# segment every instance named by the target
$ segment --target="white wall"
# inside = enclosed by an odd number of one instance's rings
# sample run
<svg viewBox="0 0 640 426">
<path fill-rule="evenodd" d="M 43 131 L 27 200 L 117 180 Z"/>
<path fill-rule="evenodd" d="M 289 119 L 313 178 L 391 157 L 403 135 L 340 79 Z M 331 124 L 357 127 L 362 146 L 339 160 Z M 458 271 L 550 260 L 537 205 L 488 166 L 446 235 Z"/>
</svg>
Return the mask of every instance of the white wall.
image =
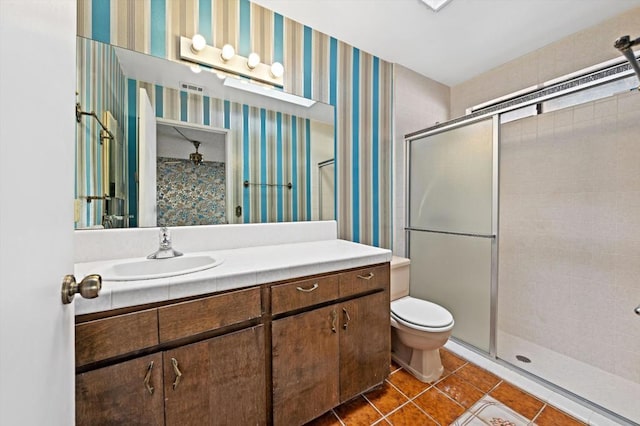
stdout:
<svg viewBox="0 0 640 426">
<path fill-rule="evenodd" d="M 73 273 L 73 205 L 75 116 L 73 111 L 75 102 L 75 54 L 76 0 L 0 0 L 0 425 L 73 425 L 74 401 L 73 305 L 62 306 L 60 292 L 63 274 Z"/>
<path fill-rule="evenodd" d="M 396 64 L 394 68 L 394 110 L 393 181 L 393 253 L 400 256 L 405 256 L 405 234 L 404 230 L 405 208 L 405 181 L 404 135 L 432 126 L 438 122 L 442 122 L 448 119 L 450 91 L 448 86 L 427 78 L 411 70 Z"/>
<path fill-rule="evenodd" d="M 633 38 L 640 36 L 640 6 L 592 27 L 569 36 L 500 66 L 479 76 L 451 88 L 451 118 L 462 116 L 467 108 L 525 88 L 545 82 L 610 59 L 621 57 L 620 52 L 613 47 L 614 41 L 622 35 L 629 35 Z"/>
</svg>

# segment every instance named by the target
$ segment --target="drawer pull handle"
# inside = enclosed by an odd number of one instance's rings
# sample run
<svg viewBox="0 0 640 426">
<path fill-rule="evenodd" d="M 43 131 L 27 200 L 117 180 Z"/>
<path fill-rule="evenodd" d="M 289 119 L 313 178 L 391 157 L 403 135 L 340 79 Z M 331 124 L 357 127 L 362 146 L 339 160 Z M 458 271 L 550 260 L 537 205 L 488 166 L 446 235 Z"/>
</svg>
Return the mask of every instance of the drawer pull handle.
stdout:
<svg viewBox="0 0 640 426">
<path fill-rule="evenodd" d="M 171 358 L 171 360 L 175 375 L 175 379 L 173 383 L 173 389 L 175 390 L 179 384 L 181 379 L 182 374 L 179 369 L 178 366 L 178 362 L 175 358 Z"/>
<path fill-rule="evenodd" d="M 150 384 L 151 375 L 154 363 L 154 361 L 151 361 L 149 365 L 145 376 L 143 382 L 150 395 L 153 395 L 154 391 L 154 387 Z"/>
<path fill-rule="evenodd" d="M 337 315 L 336 311 L 334 309 L 331 313 L 331 330 L 333 333 L 337 333 L 336 325 Z"/>
<path fill-rule="evenodd" d="M 372 272 L 367 273 L 369 274 L 362 276 L 364 275 L 357 275 L 357 277 L 361 279 L 368 280 L 372 279 L 374 277 L 374 273 Z"/>
<path fill-rule="evenodd" d="M 319 284 L 317 283 L 315 283 L 312 287 L 307 289 L 300 287 L 301 286 L 296 287 L 297 290 L 303 292 L 307 292 L 307 293 L 311 292 L 315 290 L 319 287 Z"/>
<path fill-rule="evenodd" d="M 344 330 L 347 330 L 348 324 L 351 320 L 351 319 L 348 312 L 346 308 L 343 308 L 343 312 L 345 317 L 345 321 L 343 325 Z"/>
</svg>

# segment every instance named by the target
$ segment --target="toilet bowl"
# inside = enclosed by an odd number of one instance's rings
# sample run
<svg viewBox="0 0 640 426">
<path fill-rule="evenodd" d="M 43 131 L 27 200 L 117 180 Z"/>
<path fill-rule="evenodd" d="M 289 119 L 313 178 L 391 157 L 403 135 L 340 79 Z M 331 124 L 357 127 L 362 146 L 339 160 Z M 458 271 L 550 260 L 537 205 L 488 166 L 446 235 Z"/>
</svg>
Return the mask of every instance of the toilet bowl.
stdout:
<svg viewBox="0 0 640 426">
<path fill-rule="evenodd" d="M 392 359 L 398 364 L 423 382 L 433 382 L 441 376 L 444 370 L 441 361 L 439 350 L 446 342 L 450 336 L 454 323 L 453 317 L 449 311 L 434 303 L 409 296 L 409 274 L 410 260 L 393 256 L 391 263 L 391 313 L 392 339 Z"/>
</svg>

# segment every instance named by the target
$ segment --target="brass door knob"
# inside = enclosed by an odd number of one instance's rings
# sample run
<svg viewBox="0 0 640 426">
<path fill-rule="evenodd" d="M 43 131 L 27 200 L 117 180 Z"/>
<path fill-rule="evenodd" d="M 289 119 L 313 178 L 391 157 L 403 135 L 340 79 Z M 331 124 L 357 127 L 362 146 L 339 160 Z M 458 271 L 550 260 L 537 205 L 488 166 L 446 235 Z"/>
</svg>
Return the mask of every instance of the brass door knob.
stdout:
<svg viewBox="0 0 640 426">
<path fill-rule="evenodd" d="M 102 279 L 100 275 L 96 274 L 92 274 L 83 278 L 79 285 L 76 281 L 74 275 L 66 275 L 63 280 L 61 295 L 63 304 L 70 304 L 76 294 L 80 294 L 84 298 L 90 299 L 98 297 L 102 284 Z"/>
</svg>

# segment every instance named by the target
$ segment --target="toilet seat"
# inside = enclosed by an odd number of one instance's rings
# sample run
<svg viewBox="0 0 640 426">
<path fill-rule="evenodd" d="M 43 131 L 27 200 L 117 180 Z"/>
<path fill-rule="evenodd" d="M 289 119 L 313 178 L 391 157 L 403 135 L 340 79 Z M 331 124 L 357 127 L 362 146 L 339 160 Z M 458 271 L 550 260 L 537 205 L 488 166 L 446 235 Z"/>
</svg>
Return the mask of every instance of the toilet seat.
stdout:
<svg viewBox="0 0 640 426">
<path fill-rule="evenodd" d="M 413 329 L 431 332 L 442 332 L 450 330 L 454 324 L 454 319 L 450 312 L 437 304 L 408 296 L 406 296 L 391 302 L 391 316 L 402 325 Z"/>
</svg>

